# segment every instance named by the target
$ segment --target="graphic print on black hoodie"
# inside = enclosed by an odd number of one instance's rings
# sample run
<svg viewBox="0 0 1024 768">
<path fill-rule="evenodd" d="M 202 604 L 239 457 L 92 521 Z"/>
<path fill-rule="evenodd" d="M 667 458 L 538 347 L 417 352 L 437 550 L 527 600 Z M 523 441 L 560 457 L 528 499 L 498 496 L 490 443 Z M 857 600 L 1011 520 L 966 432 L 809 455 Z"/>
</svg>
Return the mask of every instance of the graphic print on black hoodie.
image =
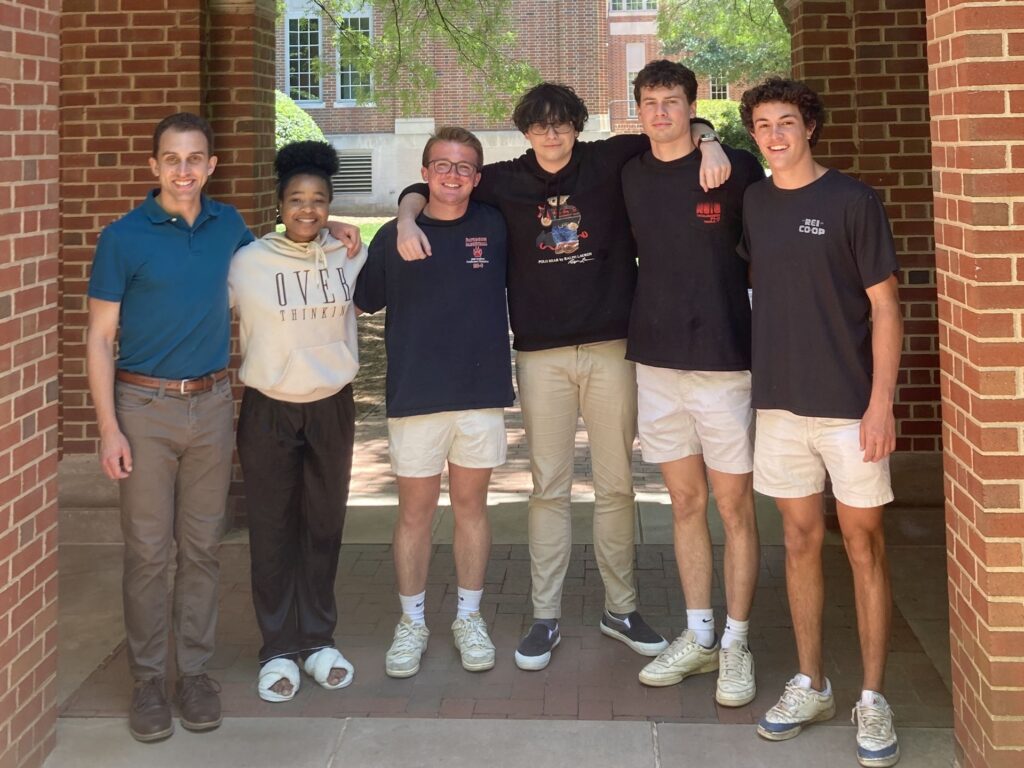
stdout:
<svg viewBox="0 0 1024 768">
<path fill-rule="evenodd" d="M 559 255 L 571 255 L 567 258 L 541 259 L 537 263 L 549 263 L 563 261 L 573 264 L 582 263 L 593 260 L 593 253 L 578 253 L 580 242 L 588 237 L 588 233 L 581 228 L 582 216 L 576 206 L 568 204 L 570 195 L 557 195 L 547 198 L 546 205 L 538 206 L 538 218 L 544 230 L 537 236 L 537 246 L 542 250 L 550 250 Z"/>
</svg>

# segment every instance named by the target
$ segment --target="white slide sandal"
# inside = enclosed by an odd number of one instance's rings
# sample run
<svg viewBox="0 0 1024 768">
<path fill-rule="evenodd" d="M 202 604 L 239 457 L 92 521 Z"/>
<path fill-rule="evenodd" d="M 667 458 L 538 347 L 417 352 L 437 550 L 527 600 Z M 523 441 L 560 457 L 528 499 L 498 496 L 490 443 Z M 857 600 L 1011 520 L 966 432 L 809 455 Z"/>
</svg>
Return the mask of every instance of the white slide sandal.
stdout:
<svg viewBox="0 0 1024 768">
<path fill-rule="evenodd" d="M 325 647 L 307 657 L 304 663 L 304 670 L 322 687 L 329 690 L 334 690 L 346 687 L 351 684 L 354 678 L 354 667 L 335 647 Z M 335 668 L 345 669 L 348 673 L 340 683 L 332 685 L 328 682 L 331 670 Z"/>
<path fill-rule="evenodd" d="M 277 703 L 290 701 L 298 691 L 300 684 L 300 672 L 297 664 L 292 660 L 285 658 L 276 658 L 269 661 L 260 668 L 258 690 L 260 698 L 268 702 Z M 292 690 L 290 694 L 284 695 L 272 690 L 272 686 L 276 684 L 283 678 L 292 684 Z"/>
</svg>

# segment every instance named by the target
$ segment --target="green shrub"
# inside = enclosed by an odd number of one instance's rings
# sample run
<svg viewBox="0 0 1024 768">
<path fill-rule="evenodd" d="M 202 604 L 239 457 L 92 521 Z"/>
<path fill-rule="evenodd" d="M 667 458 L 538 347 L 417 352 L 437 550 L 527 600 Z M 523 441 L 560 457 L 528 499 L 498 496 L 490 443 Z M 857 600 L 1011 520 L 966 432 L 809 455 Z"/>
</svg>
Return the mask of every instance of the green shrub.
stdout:
<svg viewBox="0 0 1024 768">
<path fill-rule="evenodd" d="M 730 100 L 697 100 L 697 115 L 707 119 L 712 123 L 724 143 L 736 148 L 748 150 L 765 166 L 766 165 L 753 139 L 744 127 L 739 114 L 739 102 Z"/>
<path fill-rule="evenodd" d="M 276 118 L 275 122 L 276 134 L 275 147 L 279 149 L 286 144 L 297 141 L 310 140 L 326 141 L 324 134 L 312 118 L 284 93 L 280 91 L 275 91 L 276 103 L 275 101 Z"/>
</svg>

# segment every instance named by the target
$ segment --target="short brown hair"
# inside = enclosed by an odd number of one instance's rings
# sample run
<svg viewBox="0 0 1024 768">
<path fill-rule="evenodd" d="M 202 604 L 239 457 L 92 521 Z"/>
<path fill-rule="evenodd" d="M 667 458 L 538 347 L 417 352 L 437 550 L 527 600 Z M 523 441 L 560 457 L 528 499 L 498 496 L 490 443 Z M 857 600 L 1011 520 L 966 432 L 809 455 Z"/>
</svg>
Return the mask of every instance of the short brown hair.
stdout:
<svg viewBox="0 0 1024 768">
<path fill-rule="evenodd" d="M 153 136 L 152 154 L 154 158 L 158 156 L 160 140 L 163 134 L 170 129 L 179 132 L 197 131 L 205 135 L 208 147 L 208 154 L 212 157 L 214 148 L 213 141 L 213 132 L 208 122 L 203 118 L 193 113 L 181 112 L 166 117 L 156 126 Z"/>
<path fill-rule="evenodd" d="M 427 167 L 430 157 L 430 151 L 433 145 L 440 142 L 450 142 L 462 144 L 471 148 L 476 152 L 478 169 L 483 165 L 484 157 L 482 144 L 473 133 L 463 128 L 455 126 L 446 126 L 439 129 L 430 136 L 424 148 L 422 156 L 422 167 Z"/>
<path fill-rule="evenodd" d="M 748 90 L 741 96 L 740 113 L 742 121 L 748 132 L 753 132 L 753 109 L 760 104 L 775 102 L 791 104 L 799 110 L 806 126 L 814 125 L 808 144 L 813 148 L 817 143 L 826 118 L 826 110 L 818 94 L 805 83 L 801 81 L 776 77 L 771 77 L 760 84 Z"/>
<path fill-rule="evenodd" d="M 637 73 L 633 82 L 634 97 L 637 104 L 640 104 L 642 88 L 654 88 L 659 87 L 672 88 L 678 85 L 682 87 L 688 102 L 692 105 L 697 99 L 697 82 L 694 72 L 680 63 L 663 59 L 650 62 Z"/>
</svg>

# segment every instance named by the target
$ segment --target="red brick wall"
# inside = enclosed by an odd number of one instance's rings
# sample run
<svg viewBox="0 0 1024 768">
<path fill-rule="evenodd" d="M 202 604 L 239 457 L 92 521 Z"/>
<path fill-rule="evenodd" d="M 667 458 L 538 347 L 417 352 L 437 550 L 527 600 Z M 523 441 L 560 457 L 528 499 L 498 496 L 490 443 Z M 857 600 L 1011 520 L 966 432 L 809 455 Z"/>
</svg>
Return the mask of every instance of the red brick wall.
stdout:
<svg viewBox="0 0 1024 768">
<path fill-rule="evenodd" d="M 95 416 L 88 396 L 85 369 L 86 290 L 96 239 L 101 228 L 137 205 L 155 183 L 148 166 L 153 128 L 160 119 L 176 111 L 195 111 L 209 119 L 215 131 L 215 149 L 220 161 L 208 192 L 237 206 L 256 233 L 261 233 L 273 223 L 273 38 L 274 0 L 65 0 L 61 21 L 61 212 L 62 216 L 61 323 L 62 446 L 67 453 L 90 453 L 96 450 Z"/>
<path fill-rule="evenodd" d="M 516 4 L 513 13 L 519 37 L 515 52 L 539 69 L 542 78 L 566 83 L 572 86 L 586 102 L 592 114 L 606 112 L 609 98 L 604 54 L 608 41 L 606 0 L 588 0 L 576 3 L 554 3 L 543 0 L 523 0 Z M 439 74 L 439 89 L 423 98 L 421 107 L 412 116 L 434 116 L 437 127 L 448 124 L 461 125 L 473 130 L 513 129 L 510 119 L 488 120 L 468 109 L 466 81 L 474 76 L 466 76 L 458 69 L 454 52 L 437 46 L 431 63 Z M 309 113 L 326 134 L 381 132 L 393 132 L 395 119 L 403 116 L 397 103 L 379 90 L 375 94 L 375 106 L 334 108 L 337 87 L 334 72 L 326 72 L 322 79 L 323 108 L 309 108 Z M 277 24 L 277 88 L 287 93 L 286 80 L 287 70 L 284 40 L 285 21 L 283 15 Z M 323 38 L 326 58 L 333 58 L 329 22 L 325 21 Z M 378 15 L 373 21 L 374 30 L 380 28 L 382 21 Z"/>
<path fill-rule="evenodd" d="M 59 0 L 0 0 L 0 767 L 39 766 L 54 744 L 56 711 L 57 533 L 57 380 L 58 160 Z"/>
<path fill-rule="evenodd" d="M 900 279 L 905 338 L 895 408 L 899 451 L 935 452 L 941 450 L 934 243 L 925 28 L 925 0 L 859 0 L 855 2 L 794 2 L 793 73 L 821 93 L 829 110 L 826 126 L 814 154 L 822 163 L 857 176 L 879 191 L 891 221 L 901 266 Z"/>
<path fill-rule="evenodd" d="M 945 483 L 955 732 L 959 763 L 970 768 L 1005 768 L 1021 766 L 1024 749 L 1024 498 L 1024 382 L 1024 335 L 1021 323 L 1024 306 L 1024 16 L 1024 2 L 985 3 L 929 1 L 927 25 L 935 188 L 935 217 L 945 454 Z"/>
</svg>

